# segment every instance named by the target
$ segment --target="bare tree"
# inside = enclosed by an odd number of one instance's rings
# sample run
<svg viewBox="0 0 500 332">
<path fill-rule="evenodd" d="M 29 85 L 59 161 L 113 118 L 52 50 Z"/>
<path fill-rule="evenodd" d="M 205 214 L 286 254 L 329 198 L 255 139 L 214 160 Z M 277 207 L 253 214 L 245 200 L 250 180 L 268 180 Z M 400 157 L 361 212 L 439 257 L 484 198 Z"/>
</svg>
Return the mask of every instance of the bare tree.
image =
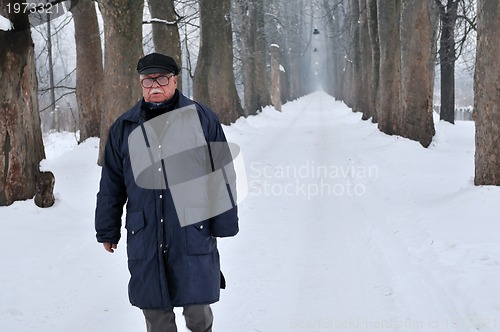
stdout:
<svg viewBox="0 0 500 332">
<path fill-rule="evenodd" d="M 59 132 L 61 128 L 60 124 L 59 111 L 57 107 L 56 108 L 55 88 L 54 73 L 53 56 L 52 29 L 52 25 L 50 16 L 51 14 L 47 12 L 47 21 L 46 25 L 47 33 L 47 44 L 46 46 L 47 50 L 47 54 L 49 77 L 50 104 L 50 110 L 53 115 L 52 119 L 51 128 Z"/>
<path fill-rule="evenodd" d="M 377 0 L 366 0 L 366 8 L 368 24 L 371 60 L 370 88 L 369 102 L 368 103 L 370 110 L 369 114 L 372 118 L 372 122 L 378 122 L 377 111 L 380 107 L 378 104 L 380 74 L 379 70 L 380 66 L 380 47 L 378 29 L 377 6 Z"/>
<path fill-rule="evenodd" d="M 310 82 L 309 78 L 311 73 L 310 68 L 310 48 L 313 35 L 313 28 L 310 22 L 313 18 L 310 9 L 306 8 L 305 0 L 298 0 L 293 2 L 283 2 L 281 8 L 282 12 L 278 13 L 285 22 L 285 42 L 283 46 L 284 51 L 282 55 L 282 60 L 286 67 L 288 81 L 289 99 L 295 99 L 306 94 L 310 86 Z"/>
<path fill-rule="evenodd" d="M 283 2 L 276 0 L 266 0 L 265 4 L 264 23 L 266 34 L 266 39 L 269 45 L 278 45 L 280 49 L 275 51 L 279 51 L 280 59 L 280 65 L 282 69 L 280 72 L 280 79 L 281 101 L 285 102 L 290 99 L 288 69 L 289 68 L 288 61 L 288 55 L 287 57 L 288 49 L 286 39 L 286 23 L 283 19 Z"/>
<path fill-rule="evenodd" d="M 345 40 L 348 35 L 346 27 L 349 20 L 346 19 L 345 7 L 343 4 L 343 0 L 338 0 L 335 4 L 328 0 L 323 0 L 323 6 L 328 29 L 325 33 L 327 34 L 327 42 L 328 56 L 327 60 L 328 68 L 327 70 L 329 79 L 327 86 L 332 95 L 333 95 L 340 100 L 345 100 L 345 97 L 343 93 L 343 81 L 346 64 L 346 53 L 345 51 L 347 42 Z"/>
<path fill-rule="evenodd" d="M 434 0 L 439 11 L 439 15 L 441 26 L 441 31 L 439 47 L 439 61 L 441 72 L 441 96 L 440 119 L 454 124 L 455 100 L 455 63 L 468 36 L 471 29 L 475 29 L 475 14 L 472 9 L 473 7 L 473 1 L 469 0 Z M 455 36 L 458 29 L 459 36 Z M 457 25 L 457 22 L 463 23 Z"/>
<path fill-rule="evenodd" d="M 376 117 L 376 111 L 375 98 L 376 92 L 375 88 L 372 68 L 373 56 L 372 41 L 370 35 L 370 22 L 368 19 L 368 12 L 369 12 L 366 0 L 359 0 L 359 44 L 360 50 L 359 54 L 360 77 L 362 89 L 357 97 L 357 104 L 359 109 L 363 114 L 362 119 L 365 120 Z"/>
<path fill-rule="evenodd" d="M 98 164 L 101 164 L 110 126 L 118 116 L 126 111 L 138 101 L 141 94 L 141 90 L 136 70 L 137 61 L 142 55 L 142 26 L 143 0 L 118 0 L 112 1 L 98 0 L 104 23 L 105 57 L 104 69 L 103 106 L 100 135 L 100 148 L 98 160 Z"/>
<path fill-rule="evenodd" d="M 363 91 L 363 87 L 361 77 L 360 43 L 360 27 L 359 20 L 360 12 L 358 0 L 349 0 L 349 11 L 348 9 L 349 28 L 348 33 L 351 37 L 351 41 L 348 45 L 348 48 L 346 52 L 346 61 L 343 91 L 344 101 L 354 112 L 358 112 L 362 111 L 358 102 L 358 97 Z"/>
<path fill-rule="evenodd" d="M 267 82 L 269 81 L 266 72 L 266 56 L 268 52 L 264 27 L 264 0 L 236 0 L 238 8 L 237 12 L 240 23 L 243 42 L 242 58 L 244 87 L 244 97 L 245 115 L 254 115 L 264 106 L 271 104 L 269 91 Z"/>
<path fill-rule="evenodd" d="M 151 22 L 152 26 L 153 39 L 156 52 L 169 55 L 174 58 L 178 65 L 182 68 L 182 56 L 181 45 L 178 22 L 179 22 L 180 18 L 175 11 L 174 0 L 148 0 L 149 10 L 152 18 Z M 182 91 L 182 76 L 178 76 L 178 89 Z"/>
<path fill-rule="evenodd" d="M 45 158 L 38 107 L 37 92 L 37 83 L 33 44 L 27 13 L 8 11 L 7 8 L 20 1 L 0 0 L 0 15 L 7 17 L 14 25 L 14 31 L 0 31 L 0 188 L 0 206 L 11 205 L 14 201 L 32 198 L 35 194 L 36 185 L 40 177 L 39 164 L 41 160 Z M 49 177 L 53 180 L 53 174 Z"/>
<path fill-rule="evenodd" d="M 199 17 L 199 11 L 198 0 L 175 0 L 175 11 L 178 19 L 176 20 L 180 37 L 183 73 L 182 76 L 182 90 L 185 95 L 189 96 L 193 96 L 193 86 L 194 70 L 196 65 L 196 61 L 199 48 L 199 36 L 200 32 Z"/>
<path fill-rule="evenodd" d="M 426 147 L 430 144 L 435 133 L 432 114 L 434 77 L 434 59 L 433 52 L 437 26 L 433 20 L 429 1 L 421 1 L 403 0 L 401 15 L 401 28 L 400 32 L 401 48 L 401 126 L 400 135 L 420 142 L 422 146 Z"/>
<path fill-rule="evenodd" d="M 35 46 L 35 62 L 37 70 L 38 86 L 38 96 L 42 130 L 78 130 L 77 123 L 77 114 L 72 111 L 77 109 L 75 79 L 76 68 L 72 64 L 68 67 L 68 61 L 71 57 L 73 49 L 66 46 L 69 35 L 67 27 L 73 25 L 73 16 L 65 14 L 64 7 L 60 0 L 51 1 L 52 15 L 31 12 L 29 15 L 32 26 L 32 36 Z M 53 21 L 57 17 L 61 19 Z"/>
<path fill-rule="evenodd" d="M 90 137 L 99 137 L 100 133 L 101 114 L 103 102 L 103 80 L 104 78 L 103 71 L 101 41 L 95 5 L 93 1 L 73 1 L 73 5 L 71 9 L 74 21 L 75 29 L 76 55 L 77 59 L 76 72 L 76 95 L 78 104 L 80 136 L 78 141 L 82 142 Z"/>
<path fill-rule="evenodd" d="M 230 14 L 230 0 L 213 1 L 211 0 L 199 0 L 201 29 L 201 35 L 200 48 L 194 80 L 194 97 L 199 101 L 213 108 L 218 115 L 221 122 L 227 124 L 236 120 L 238 116 L 243 115 L 243 110 L 241 106 L 239 97 L 236 90 L 233 69 L 233 53 L 232 32 Z"/>
<path fill-rule="evenodd" d="M 377 97 L 377 112 L 378 126 L 381 131 L 387 134 L 398 134 L 400 131 L 400 68 L 401 66 L 399 20 L 401 8 L 401 1 L 393 1 L 377 0 L 377 14 L 379 48 L 380 52 L 379 85 Z"/>
<path fill-rule="evenodd" d="M 476 185 L 500 185 L 500 135 L 500 64 L 498 60 L 498 54 L 500 54 L 500 1 L 478 0 L 478 15 L 477 32 L 478 36 L 476 65 L 474 81 L 475 99 L 474 112 L 476 128 L 475 177 L 474 181 Z"/>
</svg>

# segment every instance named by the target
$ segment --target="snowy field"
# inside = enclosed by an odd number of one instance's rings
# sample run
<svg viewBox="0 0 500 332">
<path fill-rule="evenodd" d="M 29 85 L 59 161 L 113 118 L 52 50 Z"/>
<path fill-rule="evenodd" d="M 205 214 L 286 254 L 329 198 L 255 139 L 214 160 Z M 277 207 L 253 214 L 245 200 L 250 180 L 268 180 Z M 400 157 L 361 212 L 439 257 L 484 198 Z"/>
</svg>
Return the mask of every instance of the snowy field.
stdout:
<svg viewBox="0 0 500 332">
<path fill-rule="evenodd" d="M 317 92 L 284 105 L 282 114 L 268 107 L 258 116 L 239 120 L 225 130 L 229 140 L 240 145 L 245 163 L 249 193 L 240 206 L 240 233 L 233 238 L 219 240 L 222 267 L 229 286 L 221 294 L 221 301 L 213 306 L 215 332 L 360 331 L 500 331 L 500 187 L 474 187 L 474 126 L 472 122 L 458 122 L 454 125 L 436 121 L 436 137 L 428 150 L 413 141 L 380 133 L 375 124 L 361 120 L 361 116 L 323 92 Z M 47 159 L 42 162 L 43 169 L 52 170 L 56 177 L 56 205 L 48 209 L 38 209 L 31 200 L 0 208 L 0 327 L 1 332 L 133 332 L 146 331 L 141 311 L 129 305 L 127 295 L 128 275 L 125 244 L 121 242 L 115 254 L 108 254 L 95 240 L 93 217 L 101 169 L 96 165 L 98 139 L 90 139 L 77 147 L 74 134 L 50 134 L 45 137 Z M 180 331 L 184 331 L 182 314 L 176 310 Z"/>
</svg>

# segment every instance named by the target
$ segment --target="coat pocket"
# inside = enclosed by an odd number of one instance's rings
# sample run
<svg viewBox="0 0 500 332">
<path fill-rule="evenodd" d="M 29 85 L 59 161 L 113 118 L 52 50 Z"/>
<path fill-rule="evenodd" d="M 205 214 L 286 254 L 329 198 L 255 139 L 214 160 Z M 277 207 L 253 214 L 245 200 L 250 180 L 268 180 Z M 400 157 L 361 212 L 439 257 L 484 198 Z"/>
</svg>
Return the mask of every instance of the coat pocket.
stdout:
<svg viewBox="0 0 500 332">
<path fill-rule="evenodd" d="M 144 236 L 144 229 L 145 223 L 144 218 L 143 211 L 132 211 L 128 212 L 127 211 L 125 228 L 127 229 L 127 253 L 129 259 L 134 260 L 145 259 Z"/>
<path fill-rule="evenodd" d="M 215 249 L 216 245 L 216 239 L 212 236 L 209 225 L 209 221 L 208 220 L 193 224 L 185 227 L 186 231 L 187 251 L 189 255 L 203 255 L 211 253 Z"/>
</svg>

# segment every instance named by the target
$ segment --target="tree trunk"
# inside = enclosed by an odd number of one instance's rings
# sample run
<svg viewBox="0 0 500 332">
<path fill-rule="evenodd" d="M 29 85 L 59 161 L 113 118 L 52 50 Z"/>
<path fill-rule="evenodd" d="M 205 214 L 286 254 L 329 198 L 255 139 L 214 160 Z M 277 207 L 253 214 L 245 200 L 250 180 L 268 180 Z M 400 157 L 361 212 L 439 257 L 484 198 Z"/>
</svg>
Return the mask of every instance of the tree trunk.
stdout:
<svg viewBox="0 0 500 332">
<path fill-rule="evenodd" d="M 104 24 L 105 51 L 103 101 L 103 109 L 101 121 L 100 147 L 98 164 L 102 164 L 102 158 L 110 127 L 117 117 L 132 107 L 141 98 L 141 89 L 138 75 L 136 71 L 137 62 L 142 55 L 142 26 L 143 0 L 118 0 L 112 1 L 100 0 L 99 4 Z"/>
<path fill-rule="evenodd" d="M 401 130 L 400 135 L 420 142 L 422 146 L 427 147 L 431 142 L 435 132 L 432 113 L 433 98 L 434 58 L 432 52 L 434 40 L 434 35 L 429 4 L 427 0 L 418 1 L 404 0 L 402 4 L 400 38 L 401 44 Z"/>
<path fill-rule="evenodd" d="M 476 131 L 475 174 L 474 181 L 476 185 L 500 185 L 500 80 L 500 64 L 498 60 L 498 54 L 500 54 L 500 1 L 478 0 L 477 51 L 474 85 L 474 91 L 475 99 L 474 112 Z"/>
<path fill-rule="evenodd" d="M 269 45 L 279 45 L 280 49 L 280 63 L 282 70 L 280 70 L 280 87 L 281 103 L 285 103 L 286 101 L 290 100 L 288 70 L 289 67 L 287 62 L 288 58 L 287 53 L 287 41 L 286 30 L 282 29 L 285 23 L 282 20 L 282 14 L 284 19 L 285 18 L 283 14 L 285 11 L 284 5 L 282 1 L 274 0 L 266 0 L 266 5 L 264 9 L 266 13 L 265 18 L 266 39 Z M 272 91 L 272 87 L 269 89 Z"/>
<path fill-rule="evenodd" d="M 60 124 L 60 116 L 58 107 L 56 105 L 55 89 L 54 72 L 53 62 L 52 43 L 51 19 L 49 12 L 46 15 L 47 24 L 46 22 L 47 30 L 47 45 L 46 43 L 47 51 L 48 70 L 49 76 L 50 102 L 50 107 L 52 119 L 51 129 L 59 132 L 61 127 Z"/>
<path fill-rule="evenodd" d="M 230 16 L 230 0 L 213 1 L 211 0 L 199 0 L 200 12 L 201 33 L 200 48 L 194 80 L 194 96 L 199 102 L 203 103 L 212 108 L 217 113 L 220 120 L 223 124 L 228 124 L 236 120 L 239 116 L 243 115 L 243 110 L 241 106 L 239 97 L 236 91 L 233 68 L 232 30 Z"/>
<path fill-rule="evenodd" d="M 455 29 L 457 17 L 458 4 L 459 0 L 449 0 L 446 6 L 442 5 L 441 0 L 434 0 L 439 9 L 441 24 L 441 31 L 439 55 L 441 74 L 441 100 L 440 119 L 454 124 L 455 100 Z"/>
<path fill-rule="evenodd" d="M 182 69 L 182 54 L 180 37 L 177 23 L 173 24 L 167 24 L 153 21 L 152 26 L 153 40 L 156 52 L 171 56 Z M 175 11 L 174 0 L 148 0 L 149 10 L 152 18 L 163 20 L 170 22 L 175 22 L 178 18 Z M 180 75 L 177 82 L 178 86 L 178 89 L 182 91 L 182 75 Z"/>
<path fill-rule="evenodd" d="M 359 110 L 363 113 L 362 117 L 363 121 L 372 118 L 376 111 L 372 96 L 374 92 L 372 66 L 372 53 L 368 15 L 367 0 L 359 0 L 359 8 L 360 12 L 359 23 L 360 69 L 359 77 L 361 81 L 359 84 L 360 88 L 362 89 L 357 97 Z"/>
<path fill-rule="evenodd" d="M 271 60 L 271 87 L 272 91 L 271 95 L 272 103 L 275 109 L 281 112 L 282 111 L 281 96 L 281 87 L 280 78 L 281 74 L 280 67 L 280 49 L 278 45 L 274 44 L 270 46 Z"/>
<path fill-rule="evenodd" d="M 329 91 L 337 100 L 345 100 L 343 92 L 343 79 L 344 69 L 346 66 L 344 49 L 341 42 L 341 26 L 340 21 L 345 19 L 344 18 L 340 8 L 344 8 L 338 4 L 333 7 L 332 8 L 329 0 L 323 0 L 323 4 L 326 13 L 330 13 L 327 16 L 327 20 L 330 31 L 328 38 L 328 49 L 331 51 L 328 53 L 331 65 L 331 70 L 328 70 L 328 76 L 330 79 L 330 86 Z"/>
<path fill-rule="evenodd" d="M 6 17 L 13 23 L 15 30 L 11 31 L 0 31 L 0 206 L 11 205 L 14 201 L 28 199 L 34 196 L 37 179 L 39 175 L 39 162 L 45 158 L 37 97 L 37 83 L 33 44 L 28 19 L 28 15 L 5 12 L 6 5 L 10 3 L 11 7 L 16 1 L 0 0 L 0 15 Z"/>
<path fill-rule="evenodd" d="M 361 94 L 364 93 L 363 89 L 361 67 L 361 36 L 359 20 L 360 20 L 360 15 L 359 0 L 351 0 L 351 23 L 352 43 L 350 46 L 349 60 L 352 61 L 350 74 L 349 83 L 346 87 L 349 92 L 349 102 L 354 112 L 362 112 L 360 101 Z"/>
<path fill-rule="evenodd" d="M 103 81 L 104 77 L 103 72 L 101 41 L 96 11 L 94 2 L 80 1 L 72 0 L 73 5 L 71 9 L 75 27 L 76 57 L 76 96 L 78 105 L 80 134 L 79 142 L 83 142 L 90 137 L 99 137 L 100 133 L 101 119 L 101 113 L 103 106 Z"/>
<path fill-rule="evenodd" d="M 390 135 L 398 134 L 400 130 L 399 126 L 400 118 L 400 51 L 399 28 L 399 21 L 401 6 L 400 0 L 377 0 L 377 12 L 378 32 L 380 51 L 379 86 L 377 98 L 378 102 L 377 116 L 379 129 L 383 132 Z"/>
<path fill-rule="evenodd" d="M 380 49 L 378 33 L 377 10 L 377 0 L 367 0 L 367 16 L 370 41 L 371 55 L 372 55 L 371 62 L 371 76 L 370 85 L 369 106 L 371 110 L 370 114 L 374 123 L 378 122 L 378 118 L 377 118 L 379 106 L 378 101 L 379 78 L 380 58 Z"/>
<path fill-rule="evenodd" d="M 245 115 L 255 115 L 263 107 L 271 104 L 270 94 L 268 89 L 268 85 L 263 82 L 268 82 L 268 78 L 266 74 L 266 55 L 268 54 L 266 46 L 266 40 L 264 30 L 264 5 L 263 0 L 238 0 L 239 10 L 239 18 L 241 21 L 243 41 L 243 50 L 242 54 L 244 87 L 244 101 Z"/>
<path fill-rule="evenodd" d="M 286 67 L 289 81 L 289 89 L 290 97 L 292 100 L 302 96 L 302 60 L 303 56 L 302 33 L 302 22 L 301 18 L 303 10 L 303 0 L 298 0 L 294 2 L 289 2 L 289 5 L 285 7 L 288 14 L 290 15 L 285 17 L 289 17 L 289 31 L 287 31 L 287 39 L 286 48 L 287 52 L 284 53 L 288 67 Z"/>
<path fill-rule="evenodd" d="M 344 101 L 354 112 L 358 112 L 362 111 L 360 107 L 358 98 L 361 93 L 364 93 L 363 90 L 361 74 L 360 45 L 360 35 L 359 16 L 360 18 L 359 4 L 358 0 L 350 0 L 350 23 L 349 34 L 352 38 L 348 49 L 344 77 L 344 81 L 343 94 L 345 98 Z"/>
</svg>

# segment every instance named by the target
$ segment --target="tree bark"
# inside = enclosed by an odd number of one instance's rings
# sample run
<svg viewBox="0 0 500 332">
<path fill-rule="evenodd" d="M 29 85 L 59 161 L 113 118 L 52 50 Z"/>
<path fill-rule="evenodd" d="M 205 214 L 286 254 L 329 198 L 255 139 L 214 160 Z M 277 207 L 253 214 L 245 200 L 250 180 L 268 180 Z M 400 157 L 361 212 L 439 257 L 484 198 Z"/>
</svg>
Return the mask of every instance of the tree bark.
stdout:
<svg viewBox="0 0 500 332">
<path fill-rule="evenodd" d="M 98 165 L 102 164 L 102 158 L 110 127 L 117 117 L 132 107 L 141 98 L 141 88 L 136 70 L 137 62 L 142 55 L 142 24 L 143 0 L 118 0 L 112 1 L 100 0 L 99 4 L 104 23 L 105 53 L 104 73 L 103 106 L 100 135 L 100 148 L 98 160 Z"/>
<path fill-rule="evenodd" d="M 372 61 L 372 51 L 370 35 L 370 30 L 368 18 L 368 8 L 366 0 L 359 0 L 359 7 L 360 13 L 359 20 L 359 24 L 360 68 L 359 78 L 362 80 L 358 83 L 361 89 L 357 97 L 359 110 L 363 113 L 362 117 L 363 121 L 372 118 L 376 111 L 374 103 L 374 99 L 372 99 L 374 85 L 373 84 Z"/>
<path fill-rule="evenodd" d="M 180 36 L 177 23 L 173 24 L 169 24 L 158 22 L 153 22 L 152 25 L 153 40 L 156 52 L 171 56 L 182 69 L 182 54 Z M 178 18 L 175 11 L 174 0 L 148 0 L 149 9 L 152 18 L 157 19 L 164 20 L 168 22 L 175 22 Z M 182 74 L 177 79 L 178 89 L 182 92 Z"/>
<path fill-rule="evenodd" d="M 221 123 L 228 124 L 235 121 L 239 116 L 243 115 L 243 110 L 241 106 L 239 97 L 236 91 L 233 68 L 233 55 L 232 30 L 230 16 L 230 0 L 212 1 L 214 0 L 199 0 L 200 10 L 201 36 L 199 53 L 194 80 L 194 97 L 200 102 L 212 108 L 217 113 Z"/>
<path fill-rule="evenodd" d="M 441 31 L 439 55 L 441 74 L 441 98 L 440 119 L 454 124 L 455 112 L 455 62 L 456 58 L 455 49 L 455 29 L 457 17 L 458 4 L 459 0 L 448 0 L 446 6 L 441 3 L 441 0 L 434 0 L 438 7 L 441 24 Z"/>
<path fill-rule="evenodd" d="M 27 14 L 10 12 L 6 12 L 7 4 L 13 5 L 16 1 L 0 0 L 0 15 L 6 17 L 13 23 L 15 30 L 11 31 L 0 31 L 0 206 L 11 205 L 14 201 L 28 199 L 34 196 L 37 179 L 40 173 L 39 168 L 40 161 L 45 158 L 42 136 L 37 95 L 37 83 L 33 43 Z"/>
<path fill-rule="evenodd" d="M 343 89 L 344 101 L 354 112 L 358 112 L 362 111 L 360 107 L 358 98 L 363 89 L 362 85 L 361 72 L 360 47 L 360 37 L 359 16 L 360 18 L 359 4 L 358 0 L 350 0 L 350 21 L 349 34 L 352 38 L 348 49 L 344 77 L 344 85 Z"/>
<path fill-rule="evenodd" d="M 244 86 L 244 101 L 245 115 L 255 115 L 264 106 L 271 105 L 271 100 L 268 85 L 263 82 L 268 82 L 268 78 L 266 74 L 266 55 L 268 54 L 266 46 L 266 40 L 264 30 L 264 5 L 263 0 L 238 0 L 239 18 L 241 21 L 243 41 L 243 50 L 242 54 Z"/>
<path fill-rule="evenodd" d="M 377 0 L 367 0 L 367 16 L 370 41 L 371 55 L 371 76 L 370 85 L 369 106 L 371 109 L 370 115 L 372 116 L 372 122 L 376 123 L 378 120 L 377 116 L 379 107 L 378 92 L 379 87 L 380 49 L 378 33 L 377 10 Z"/>
<path fill-rule="evenodd" d="M 499 142 L 500 136 L 500 64 L 498 60 L 498 54 L 500 54 L 500 1 L 478 0 L 477 51 L 476 64 L 474 82 L 474 93 L 475 97 L 474 112 L 476 131 L 475 174 L 474 185 L 500 185 L 500 146 Z"/>
<path fill-rule="evenodd" d="M 282 111 L 281 96 L 281 88 L 280 78 L 281 74 L 280 65 L 280 49 L 278 45 L 274 44 L 270 46 L 271 60 L 271 86 L 272 91 L 271 95 L 272 103 L 275 109 L 281 112 Z"/>
<path fill-rule="evenodd" d="M 101 113 L 103 106 L 103 81 L 104 77 L 103 72 L 101 41 L 96 11 L 94 2 L 88 1 L 78 1 L 72 0 L 74 4 L 71 9 L 75 27 L 76 59 L 76 95 L 78 107 L 80 135 L 79 136 L 79 142 L 83 142 L 90 137 L 99 137 L 100 133 L 101 117 Z"/>
<path fill-rule="evenodd" d="M 399 21 L 401 6 L 400 0 L 377 0 L 377 12 L 378 32 L 380 52 L 379 85 L 377 98 L 378 102 L 377 116 L 378 120 L 378 126 L 381 131 L 389 135 L 398 134 L 400 130 L 399 126 L 400 118 L 400 50 L 399 27 Z"/>
<path fill-rule="evenodd" d="M 285 61 L 287 65 L 288 88 L 291 100 L 301 97 L 303 94 L 302 83 L 304 82 L 303 78 L 302 63 L 303 58 L 302 25 L 303 0 L 298 0 L 294 2 L 289 2 L 288 6 L 284 6 L 288 15 L 284 16 L 288 18 L 288 26 L 286 48 L 287 52 L 284 52 Z"/>
<path fill-rule="evenodd" d="M 51 20 L 50 15 L 48 12 L 46 15 L 47 24 L 46 22 L 47 32 L 47 41 L 46 45 L 47 51 L 47 58 L 48 66 L 50 97 L 50 109 L 52 117 L 51 129 L 60 132 L 61 126 L 60 112 L 56 104 L 54 72 L 52 47 L 53 49 L 52 37 Z"/>
<path fill-rule="evenodd" d="M 344 16 L 340 9 L 344 7 L 338 4 L 332 7 L 329 0 L 323 0 L 323 6 L 327 15 L 327 21 L 330 31 L 328 38 L 328 48 L 330 51 L 328 54 L 329 58 L 328 77 L 330 78 L 328 86 L 329 86 L 328 90 L 337 100 L 345 100 L 343 92 L 343 79 L 344 69 L 346 66 L 344 48 L 341 42 L 342 29 L 340 21 L 345 20 Z"/>
<path fill-rule="evenodd" d="M 402 5 L 400 38 L 401 44 L 401 130 L 400 135 L 420 142 L 422 146 L 426 147 L 430 144 L 435 133 L 432 114 L 434 69 L 434 58 L 432 51 L 434 42 L 433 38 L 434 34 L 433 29 L 429 4 L 427 0 L 418 1 L 408 0 L 403 0 Z"/>
</svg>

